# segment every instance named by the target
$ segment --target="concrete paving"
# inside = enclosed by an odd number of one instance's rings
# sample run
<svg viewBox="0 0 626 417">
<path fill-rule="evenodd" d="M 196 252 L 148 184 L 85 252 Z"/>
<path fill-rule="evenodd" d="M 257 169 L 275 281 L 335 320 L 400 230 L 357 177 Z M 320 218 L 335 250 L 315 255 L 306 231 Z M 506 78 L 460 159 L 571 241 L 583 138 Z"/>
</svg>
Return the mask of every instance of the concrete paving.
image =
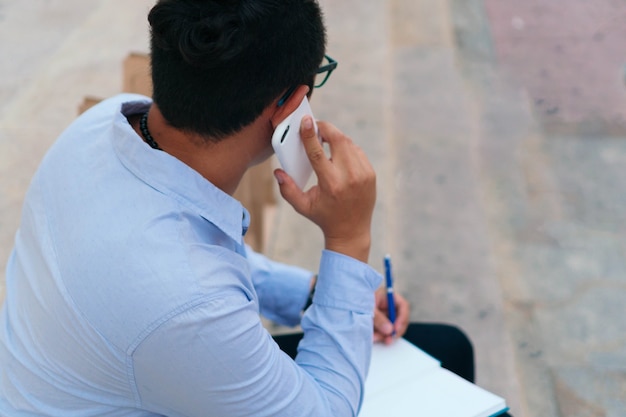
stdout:
<svg viewBox="0 0 626 417">
<path fill-rule="evenodd" d="M 597 416 L 620 416 L 626 414 L 626 375 L 623 364 L 626 355 L 621 301 L 624 297 L 624 235 L 623 230 L 624 150 L 626 98 L 622 76 L 623 58 L 621 41 L 624 28 L 616 23 L 623 14 L 622 8 L 610 1 L 553 3 L 537 2 L 494 1 L 484 1 L 484 20 L 491 34 L 492 53 L 488 56 L 473 55 L 481 61 L 465 72 L 470 83 L 480 92 L 483 187 L 487 200 L 495 254 L 505 298 L 505 313 L 514 345 L 516 360 L 528 415 Z"/>
<path fill-rule="evenodd" d="M 414 320 L 446 322 L 461 325 L 475 342 L 478 384 L 507 398 L 515 416 L 614 417 L 626 415 L 626 322 L 623 305 L 626 294 L 625 200 L 626 132 L 623 128 L 624 100 L 619 57 L 623 29 L 615 22 L 621 10 L 610 0 L 541 3 L 506 0 L 321 0 L 328 24 L 328 53 L 339 61 L 339 67 L 324 88 L 315 92 L 312 105 L 318 118 L 331 120 L 363 146 L 377 169 L 379 186 L 371 264 L 382 270 L 382 255 L 393 255 L 399 290 L 412 302 Z M 121 61 L 130 51 L 147 51 L 146 12 L 154 1 L 0 0 L 0 187 L 0 279 L 19 223 L 19 210 L 28 182 L 45 151 L 74 116 L 84 95 L 109 96 L 121 91 Z M 281 202 L 276 209 L 267 252 L 276 258 L 315 269 L 322 244 L 320 233 Z M 585 51 L 592 51 L 593 60 L 585 60 Z M 567 20 L 558 16 L 567 9 Z"/>
</svg>

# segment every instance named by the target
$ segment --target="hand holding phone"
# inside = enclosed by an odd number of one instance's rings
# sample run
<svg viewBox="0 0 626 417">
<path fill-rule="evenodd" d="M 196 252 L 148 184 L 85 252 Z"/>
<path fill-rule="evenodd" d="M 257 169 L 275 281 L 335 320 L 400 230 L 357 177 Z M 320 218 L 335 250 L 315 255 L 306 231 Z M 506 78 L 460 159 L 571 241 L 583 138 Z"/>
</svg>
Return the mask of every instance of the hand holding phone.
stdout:
<svg viewBox="0 0 626 417">
<path fill-rule="evenodd" d="M 317 121 L 318 133 L 314 128 L 313 123 L 301 126 L 302 145 L 306 150 L 306 154 L 311 156 L 310 162 L 317 176 L 317 183 L 304 192 L 283 170 L 274 170 L 281 195 L 297 212 L 320 227 L 324 235 L 325 249 L 336 252 L 367 262 L 371 243 L 371 221 L 376 198 L 376 173 L 364 152 L 351 139 L 330 123 Z M 328 145 L 328 153 L 320 141 L 323 137 L 323 143 Z"/>
<path fill-rule="evenodd" d="M 318 130 L 308 100 L 305 96 L 297 109 L 283 120 L 276 128 L 272 137 L 272 145 L 282 168 L 294 181 L 300 189 L 303 189 L 312 174 L 313 169 L 307 155 L 300 136 L 300 127 L 302 119 L 305 115 L 309 115 L 313 118 L 315 131 L 317 134 Z"/>
</svg>

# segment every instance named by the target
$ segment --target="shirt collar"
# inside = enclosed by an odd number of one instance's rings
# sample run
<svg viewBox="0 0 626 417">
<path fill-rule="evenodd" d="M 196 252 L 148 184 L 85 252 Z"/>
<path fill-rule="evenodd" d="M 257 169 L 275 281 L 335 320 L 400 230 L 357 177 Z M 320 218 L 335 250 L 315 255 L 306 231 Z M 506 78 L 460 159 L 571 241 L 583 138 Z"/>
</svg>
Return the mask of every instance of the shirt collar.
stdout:
<svg viewBox="0 0 626 417">
<path fill-rule="evenodd" d="M 165 152 L 153 149 L 149 146 L 137 135 L 128 122 L 124 113 L 129 114 L 129 109 L 147 111 L 151 103 L 147 101 L 124 103 L 116 113 L 113 127 L 114 131 L 112 138 L 113 146 L 118 157 L 122 164 L 139 179 L 158 191 L 173 198 L 183 205 L 195 211 L 202 217 L 219 228 L 237 243 L 242 244 L 243 238 L 249 226 L 250 218 L 248 211 L 235 199 L 215 186 L 193 169 L 176 158 Z"/>
</svg>

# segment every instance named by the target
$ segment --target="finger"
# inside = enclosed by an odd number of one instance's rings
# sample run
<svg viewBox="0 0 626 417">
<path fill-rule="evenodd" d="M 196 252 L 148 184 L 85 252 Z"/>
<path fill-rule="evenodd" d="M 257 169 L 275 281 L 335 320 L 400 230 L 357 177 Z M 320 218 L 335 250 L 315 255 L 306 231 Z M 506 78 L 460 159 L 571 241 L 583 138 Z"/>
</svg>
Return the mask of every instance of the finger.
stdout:
<svg viewBox="0 0 626 417">
<path fill-rule="evenodd" d="M 376 309 L 374 313 L 374 332 L 382 335 L 383 336 L 389 336 L 393 333 L 394 327 L 386 315 L 380 310 Z"/>
<path fill-rule="evenodd" d="M 281 195 L 290 204 L 291 204 L 298 213 L 303 214 L 307 213 L 308 201 L 306 194 L 298 187 L 290 176 L 282 169 L 277 169 L 273 172 L 277 181 Z"/>
<path fill-rule="evenodd" d="M 337 155 L 351 155 L 352 153 L 347 148 L 351 146 L 355 146 L 350 138 L 347 136 L 336 127 L 330 123 L 322 121 L 318 121 L 317 124 L 319 131 L 319 136 L 321 137 L 322 141 L 328 143 L 330 152 L 337 160 Z"/>
<path fill-rule="evenodd" d="M 330 154 L 330 159 L 333 163 L 343 167 L 347 173 L 354 176 L 369 175 L 375 172 L 372 166 L 364 151 L 359 146 L 355 144 L 351 138 L 347 136 L 333 125 L 326 122 L 319 121 L 318 124 L 320 135 L 323 141 L 328 143 Z"/>
<path fill-rule="evenodd" d="M 375 319 L 373 337 L 373 343 L 380 343 L 389 344 L 393 338 L 392 334 L 393 330 L 393 327 L 383 312 L 379 311 L 377 315 L 375 312 Z"/>
<path fill-rule="evenodd" d="M 324 151 L 323 147 L 318 138 L 318 135 L 315 129 L 312 117 L 307 115 L 302 118 L 300 129 L 300 134 L 303 145 L 313 168 L 316 173 L 320 172 L 329 162 Z"/>
<path fill-rule="evenodd" d="M 408 329 L 409 321 L 399 320 L 397 320 L 394 325 L 394 329 L 396 333 L 396 337 L 403 337 L 407 330 Z"/>
<path fill-rule="evenodd" d="M 386 310 L 387 308 L 387 292 L 386 287 L 382 286 L 381 286 L 374 292 L 375 298 L 375 304 L 378 309 L 382 310 Z"/>
<path fill-rule="evenodd" d="M 317 121 L 317 124 L 319 131 L 320 136 L 324 142 L 326 142 L 330 144 L 340 142 L 348 138 L 343 134 L 344 133 L 331 123 L 323 121 Z"/>
<path fill-rule="evenodd" d="M 374 333 L 373 342 L 374 343 L 382 343 L 386 345 L 388 345 L 393 341 L 393 337 L 391 336 L 386 336 L 379 333 Z"/>
<path fill-rule="evenodd" d="M 394 324 L 394 328 L 396 332 L 397 337 L 402 337 L 405 333 L 408 327 L 410 320 L 410 305 L 406 299 L 399 294 L 395 294 L 394 300 L 395 300 L 397 316 Z"/>
</svg>

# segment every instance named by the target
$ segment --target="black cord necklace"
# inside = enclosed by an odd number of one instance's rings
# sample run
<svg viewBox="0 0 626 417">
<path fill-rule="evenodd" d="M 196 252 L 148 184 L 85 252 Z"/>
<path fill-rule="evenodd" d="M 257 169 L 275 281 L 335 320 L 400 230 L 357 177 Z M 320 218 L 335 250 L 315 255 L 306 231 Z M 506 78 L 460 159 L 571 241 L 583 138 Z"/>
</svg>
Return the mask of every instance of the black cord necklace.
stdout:
<svg viewBox="0 0 626 417">
<path fill-rule="evenodd" d="M 145 112 L 142 116 L 140 120 L 140 130 L 145 140 L 153 149 L 162 150 L 149 132 L 147 124 L 148 116 L 149 112 Z"/>
</svg>

